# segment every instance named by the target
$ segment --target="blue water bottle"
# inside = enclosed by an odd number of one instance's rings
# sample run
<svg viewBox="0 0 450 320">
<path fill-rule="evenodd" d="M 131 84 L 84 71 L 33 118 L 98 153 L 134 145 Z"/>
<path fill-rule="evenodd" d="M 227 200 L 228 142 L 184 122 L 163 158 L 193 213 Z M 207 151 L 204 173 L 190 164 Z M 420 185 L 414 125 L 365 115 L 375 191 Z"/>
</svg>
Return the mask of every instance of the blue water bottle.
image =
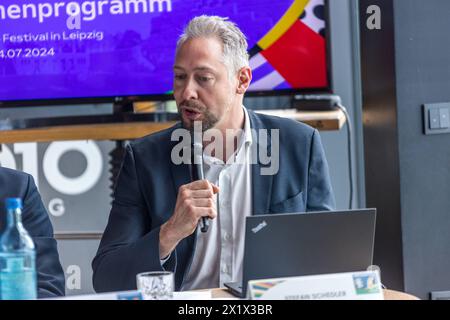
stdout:
<svg viewBox="0 0 450 320">
<path fill-rule="evenodd" d="M 6 198 L 7 224 L 0 238 L 0 296 L 2 300 L 16 300 L 37 299 L 37 284 L 35 264 L 35 248 L 34 243 L 22 224 L 22 202 L 20 198 Z"/>
</svg>

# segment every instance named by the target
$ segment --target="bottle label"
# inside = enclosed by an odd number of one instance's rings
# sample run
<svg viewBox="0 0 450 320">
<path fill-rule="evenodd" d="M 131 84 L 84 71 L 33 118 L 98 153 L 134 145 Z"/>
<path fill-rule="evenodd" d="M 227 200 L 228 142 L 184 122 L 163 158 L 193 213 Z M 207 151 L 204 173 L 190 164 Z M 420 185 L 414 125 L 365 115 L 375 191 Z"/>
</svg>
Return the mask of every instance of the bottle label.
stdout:
<svg viewBox="0 0 450 320">
<path fill-rule="evenodd" d="M 1 296 L 3 300 L 15 300 L 36 299 L 36 295 L 35 274 L 32 270 L 25 270 L 22 272 L 2 272 L 0 276 L 1 280 Z"/>
<path fill-rule="evenodd" d="M 37 299 L 37 291 L 36 274 L 34 268 L 26 267 L 26 260 L 30 257 L 22 256 L 13 256 L 9 255 L 7 256 L 0 257 L 0 260 L 3 260 L 3 267 L 0 272 L 0 291 L 2 300 L 16 300 Z"/>
</svg>

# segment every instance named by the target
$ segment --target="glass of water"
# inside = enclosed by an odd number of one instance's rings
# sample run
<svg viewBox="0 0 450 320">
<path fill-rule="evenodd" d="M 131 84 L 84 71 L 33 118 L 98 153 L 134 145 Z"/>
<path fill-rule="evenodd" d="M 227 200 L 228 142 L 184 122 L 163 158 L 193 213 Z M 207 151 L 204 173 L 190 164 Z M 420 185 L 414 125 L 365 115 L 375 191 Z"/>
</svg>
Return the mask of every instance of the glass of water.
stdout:
<svg viewBox="0 0 450 320">
<path fill-rule="evenodd" d="M 174 277 L 173 272 L 167 271 L 156 271 L 152 272 L 145 272 L 137 274 L 136 278 L 137 282 L 137 289 L 141 292 L 143 300 L 168 300 L 173 299 L 174 283 Z"/>
</svg>

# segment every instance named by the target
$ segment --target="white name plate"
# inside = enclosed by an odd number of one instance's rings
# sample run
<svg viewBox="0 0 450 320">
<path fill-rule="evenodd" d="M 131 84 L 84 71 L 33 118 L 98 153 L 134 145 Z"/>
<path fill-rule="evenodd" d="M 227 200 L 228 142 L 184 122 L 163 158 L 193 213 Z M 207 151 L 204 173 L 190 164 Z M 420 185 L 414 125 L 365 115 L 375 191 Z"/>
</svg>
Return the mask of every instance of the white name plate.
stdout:
<svg viewBox="0 0 450 320">
<path fill-rule="evenodd" d="M 309 276 L 257 280 L 249 281 L 248 290 L 250 299 L 287 300 L 383 300 L 384 298 L 378 271 L 365 271 L 360 272 L 329 274 Z"/>
</svg>

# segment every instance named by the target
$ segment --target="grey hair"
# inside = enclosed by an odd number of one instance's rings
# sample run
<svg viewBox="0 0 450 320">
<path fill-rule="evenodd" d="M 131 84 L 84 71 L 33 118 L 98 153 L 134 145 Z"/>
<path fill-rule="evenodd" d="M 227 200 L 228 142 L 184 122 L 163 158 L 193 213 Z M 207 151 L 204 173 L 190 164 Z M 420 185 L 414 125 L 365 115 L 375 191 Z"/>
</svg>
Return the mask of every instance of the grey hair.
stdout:
<svg viewBox="0 0 450 320">
<path fill-rule="evenodd" d="M 229 70 L 229 76 L 230 78 L 238 72 L 243 67 L 249 66 L 249 55 L 247 51 L 248 44 L 245 36 L 236 24 L 223 17 L 202 15 L 192 19 L 185 28 L 183 33 L 179 38 L 176 49 L 176 55 L 184 43 L 190 39 L 202 37 L 216 37 L 221 41 L 223 48 L 223 62 Z"/>
</svg>

